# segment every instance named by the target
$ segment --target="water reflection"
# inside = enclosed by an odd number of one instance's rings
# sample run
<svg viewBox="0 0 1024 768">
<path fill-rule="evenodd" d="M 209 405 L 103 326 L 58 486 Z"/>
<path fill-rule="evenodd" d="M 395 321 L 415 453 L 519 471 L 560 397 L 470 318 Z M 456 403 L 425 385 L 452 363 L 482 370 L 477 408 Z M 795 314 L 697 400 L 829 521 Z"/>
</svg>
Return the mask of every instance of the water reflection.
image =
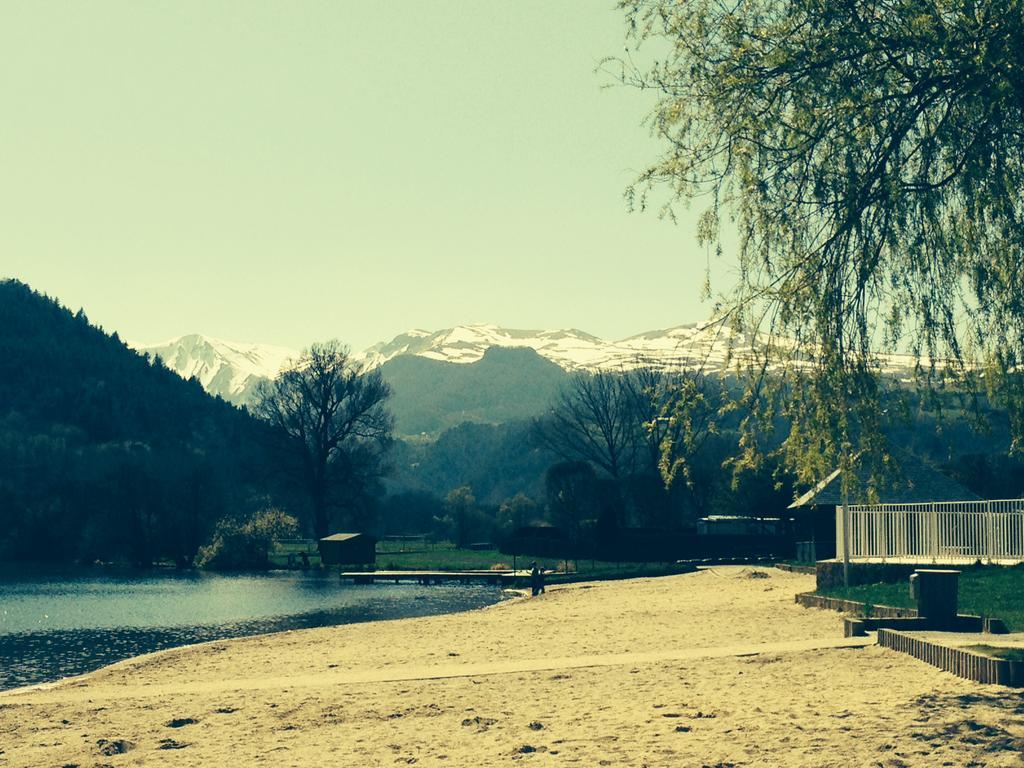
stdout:
<svg viewBox="0 0 1024 768">
<path fill-rule="evenodd" d="M 249 575 L 104 573 L 64 571 L 13 575 L 0 572 L 0 689 L 47 681 L 85 672 L 134 655 L 191 643 L 284 630 L 446 613 L 480 607 L 499 601 L 502 592 L 496 587 L 461 585 L 351 585 L 325 574 L 287 572 Z"/>
</svg>

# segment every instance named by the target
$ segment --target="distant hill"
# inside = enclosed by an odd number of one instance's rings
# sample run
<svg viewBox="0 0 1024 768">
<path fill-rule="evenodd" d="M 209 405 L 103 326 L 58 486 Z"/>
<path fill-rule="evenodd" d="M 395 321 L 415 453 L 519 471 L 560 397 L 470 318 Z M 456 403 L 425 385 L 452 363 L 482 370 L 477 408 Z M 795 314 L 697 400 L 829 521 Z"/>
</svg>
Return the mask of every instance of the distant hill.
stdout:
<svg viewBox="0 0 1024 768">
<path fill-rule="evenodd" d="M 128 348 L 119 338 L 91 325 L 83 312 L 74 313 L 22 283 L 11 280 L 0 282 L 0 560 L 125 560 L 143 565 L 159 557 L 188 562 L 214 521 L 250 495 L 265 491 L 253 460 L 261 427 L 244 411 L 206 393 L 197 381 L 186 381 L 163 365 Z"/>
<path fill-rule="evenodd" d="M 478 361 L 468 364 L 446 362 L 413 355 L 400 355 L 386 362 L 380 367 L 384 378 L 392 385 L 394 393 L 390 406 L 396 418 L 396 431 L 401 434 L 437 433 L 464 422 L 495 423 L 527 419 L 540 415 L 550 408 L 559 389 L 570 376 L 567 372 L 529 348 L 520 349 L 491 347 Z"/>
<path fill-rule="evenodd" d="M 442 432 L 436 441 L 397 441 L 392 456 L 394 470 L 386 484 L 392 492 L 424 492 L 441 499 L 456 486 L 469 485 L 480 503 L 496 506 L 521 491 L 537 499 L 543 498 L 543 474 L 558 458 L 539 445 L 532 435 L 532 423 L 510 421 L 499 425 L 464 423 Z"/>
</svg>

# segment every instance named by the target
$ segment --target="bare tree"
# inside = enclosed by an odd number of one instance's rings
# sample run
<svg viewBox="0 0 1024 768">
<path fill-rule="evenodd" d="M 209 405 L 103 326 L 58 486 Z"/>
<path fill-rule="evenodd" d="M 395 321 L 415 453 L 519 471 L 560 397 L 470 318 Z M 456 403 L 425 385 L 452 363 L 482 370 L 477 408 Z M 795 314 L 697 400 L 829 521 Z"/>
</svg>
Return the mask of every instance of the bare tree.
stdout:
<svg viewBox="0 0 1024 768">
<path fill-rule="evenodd" d="M 708 436 L 714 433 L 718 401 L 711 395 L 707 379 L 700 372 L 684 371 L 671 372 L 661 368 L 642 365 L 620 373 L 577 374 L 563 391 L 548 417 L 539 422 L 537 432 L 542 443 L 562 459 L 588 461 L 618 481 L 631 474 L 662 475 L 667 485 L 677 476 L 691 456 L 702 448 Z"/>
<path fill-rule="evenodd" d="M 318 539 L 328 535 L 331 510 L 359 498 L 370 482 L 380 477 L 384 471 L 383 456 L 390 442 L 393 419 L 385 404 L 392 391 L 377 370 L 365 371 L 350 358 L 347 348 L 335 341 L 314 345 L 274 380 L 259 385 L 253 412 L 270 425 L 276 436 L 282 460 L 281 468 L 305 489 L 311 505 L 314 531 Z"/>
<path fill-rule="evenodd" d="M 562 459 L 590 461 L 617 481 L 634 471 L 637 454 L 637 426 L 630 402 L 630 393 L 622 384 L 621 376 L 606 371 L 593 374 L 576 374 L 560 394 L 550 414 L 538 423 L 537 433 L 541 443 Z"/>
</svg>

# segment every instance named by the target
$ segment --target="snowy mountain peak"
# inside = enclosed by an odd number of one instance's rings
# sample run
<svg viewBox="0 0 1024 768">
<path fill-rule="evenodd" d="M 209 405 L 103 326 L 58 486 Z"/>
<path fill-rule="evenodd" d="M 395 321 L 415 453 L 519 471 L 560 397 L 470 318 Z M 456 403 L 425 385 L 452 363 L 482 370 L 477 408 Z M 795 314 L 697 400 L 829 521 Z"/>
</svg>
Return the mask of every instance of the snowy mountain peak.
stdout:
<svg viewBox="0 0 1024 768">
<path fill-rule="evenodd" d="M 677 326 L 672 328 L 647 332 L 616 341 L 608 341 L 578 329 L 540 330 L 509 329 L 493 325 L 462 325 L 430 333 L 409 332 L 371 347 L 357 357 L 371 367 L 380 365 L 398 355 L 411 354 L 454 363 L 471 363 L 481 359 L 487 349 L 493 347 L 528 347 L 567 370 L 618 370 L 644 364 L 671 366 L 699 366 L 715 369 L 725 365 L 732 348 L 742 341 L 720 322 L 704 322 Z"/>
<path fill-rule="evenodd" d="M 390 341 L 374 345 L 356 357 L 371 367 L 380 365 L 398 355 L 411 354 L 454 363 L 472 363 L 480 359 L 489 347 L 528 347 L 566 368 L 586 367 L 588 355 L 585 350 L 606 344 L 596 337 L 575 329 L 567 329 L 551 331 L 511 329 L 489 324 L 458 325 L 430 333 L 418 331 L 401 334 Z"/>
<path fill-rule="evenodd" d="M 646 332 L 615 341 L 608 341 L 578 329 L 538 330 L 511 329 L 489 324 L 462 325 L 435 331 L 412 329 L 353 355 L 353 359 L 369 368 L 377 367 L 398 356 L 413 355 L 450 363 L 467 364 L 479 361 L 490 348 L 529 348 L 568 371 L 587 370 L 621 370 L 643 365 L 682 368 L 700 368 L 708 372 L 724 370 L 730 362 L 750 349 L 749 340 L 735 335 L 734 331 L 723 322 L 701 322 Z M 227 341 L 195 334 L 190 334 L 158 344 L 133 344 L 137 350 L 157 355 L 170 367 L 185 378 L 196 377 L 208 391 L 236 403 L 248 403 L 256 386 L 261 379 L 275 376 L 292 359 L 298 356 L 297 350 L 268 345 Z"/>
<path fill-rule="evenodd" d="M 207 391 L 235 403 L 244 403 L 249 401 L 258 382 L 264 379 L 275 377 L 288 362 L 298 356 L 297 350 L 270 345 L 228 341 L 196 334 L 190 334 L 156 344 L 129 343 L 135 350 L 160 357 L 166 365 L 184 378 L 196 378 Z"/>
</svg>

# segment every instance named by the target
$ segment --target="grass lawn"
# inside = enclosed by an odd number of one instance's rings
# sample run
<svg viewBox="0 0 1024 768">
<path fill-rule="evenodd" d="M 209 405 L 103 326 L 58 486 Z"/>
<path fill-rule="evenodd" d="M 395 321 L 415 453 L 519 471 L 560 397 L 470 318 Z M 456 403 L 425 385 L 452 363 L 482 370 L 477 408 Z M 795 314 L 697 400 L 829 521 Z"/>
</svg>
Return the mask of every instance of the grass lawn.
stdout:
<svg viewBox="0 0 1024 768">
<path fill-rule="evenodd" d="M 440 571 L 512 569 L 513 565 L 520 570 L 528 569 L 532 561 L 536 560 L 542 567 L 560 572 L 550 576 L 547 582 L 577 581 L 582 578 L 598 580 L 603 579 L 666 575 L 687 570 L 671 564 L 651 563 L 619 563 L 585 560 L 564 562 L 556 559 L 522 555 L 515 557 L 500 553 L 497 549 L 479 550 L 459 549 L 449 542 L 428 543 L 380 541 L 377 546 L 376 570 Z M 296 554 L 306 546 L 295 541 L 280 544 L 270 558 L 275 567 L 286 567 L 289 552 Z M 314 547 L 309 554 L 311 565 L 315 568 L 321 564 Z M 293 562 L 299 563 L 297 556 Z"/>
<path fill-rule="evenodd" d="M 381 551 L 381 546 L 378 544 L 376 569 L 381 570 L 440 570 L 447 571 L 470 570 L 488 570 L 494 568 L 511 569 L 513 561 L 511 556 L 503 555 L 496 550 L 480 550 L 458 549 L 448 543 L 440 543 L 433 546 L 405 552 Z M 515 565 L 520 568 L 527 567 L 529 562 L 520 557 Z"/>
<path fill-rule="evenodd" d="M 509 569 L 514 566 L 520 570 L 528 569 L 532 561 L 536 560 L 541 567 L 566 573 L 575 580 L 584 575 L 596 579 L 669 574 L 683 570 L 671 565 L 656 563 L 615 563 L 585 559 L 565 561 L 528 555 L 520 555 L 514 558 L 495 549 L 487 550 L 470 550 L 458 549 L 448 542 L 410 552 L 382 551 L 379 546 L 377 554 L 377 570 L 442 570 L 446 571 L 471 570 Z M 563 579 L 558 575 L 553 575 L 547 581 L 554 584 Z"/>
<path fill-rule="evenodd" d="M 1006 660 L 1014 662 L 1020 662 L 1024 661 L 1024 648 L 1020 648 L 995 646 L 984 644 L 978 644 L 976 645 L 964 646 L 964 650 L 970 651 L 993 658 Z"/>
<path fill-rule="evenodd" d="M 972 566 L 963 568 L 959 580 L 959 612 L 1003 619 L 1011 631 L 1024 631 L 1024 566 Z M 819 591 L 822 595 L 880 605 L 899 607 L 917 607 L 910 596 L 908 581 L 898 583 L 864 585 L 846 588 L 840 587 Z"/>
</svg>

